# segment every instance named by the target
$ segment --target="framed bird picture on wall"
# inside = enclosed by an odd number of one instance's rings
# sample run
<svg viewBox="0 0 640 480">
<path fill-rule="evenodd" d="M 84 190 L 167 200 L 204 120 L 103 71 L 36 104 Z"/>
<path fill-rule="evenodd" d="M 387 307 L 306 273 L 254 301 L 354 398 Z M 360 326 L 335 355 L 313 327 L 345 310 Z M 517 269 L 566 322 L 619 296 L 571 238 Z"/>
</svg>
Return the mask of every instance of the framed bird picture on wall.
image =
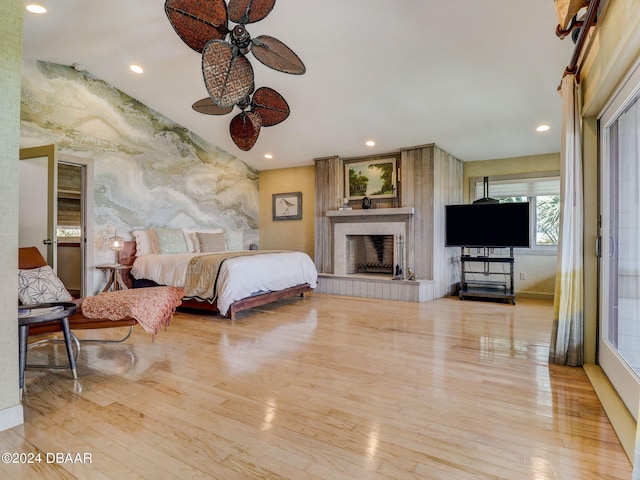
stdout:
<svg viewBox="0 0 640 480">
<path fill-rule="evenodd" d="M 291 192 L 287 193 L 272 194 L 272 217 L 274 221 L 285 220 L 298 220 L 302 219 L 302 192 Z"/>
</svg>

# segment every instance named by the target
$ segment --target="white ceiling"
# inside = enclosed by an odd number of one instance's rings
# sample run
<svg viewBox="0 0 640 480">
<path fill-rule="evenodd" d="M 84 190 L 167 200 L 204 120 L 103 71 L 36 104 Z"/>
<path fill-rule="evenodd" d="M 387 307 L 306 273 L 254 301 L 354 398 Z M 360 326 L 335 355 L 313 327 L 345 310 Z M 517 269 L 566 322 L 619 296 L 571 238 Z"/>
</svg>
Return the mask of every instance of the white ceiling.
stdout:
<svg viewBox="0 0 640 480">
<path fill-rule="evenodd" d="M 259 170 L 313 164 L 313 158 L 334 155 L 348 157 L 390 152 L 403 147 L 434 143 L 465 161 L 513 157 L 560 151 L 561 104 L 557 88 L 574 49 L 570 39 L 559 40 L 554 33 L 557 21 L 552 1 L 525 0 L 279 0 L 266 19 L 246 26 L 251 36 L 272 35 L 290 46 L 304 62 L 308 71 L 302 76 L 284 74 L 265 67 L 249 54 L 255 73 L 255 87 L 269 86 L 284 96 L 292 111 L 285 122 L 262 130 L 255 146 L 247 153 L 237 148 L 230 138 L 227 127 L 236 111 L 224 116 L 201 115 L 191 109 L 193 102 L 207 96 L 201 73 L 201 56 L 185 45 L 172 28 L 164 12 L 164 0 L 40 0 L 49 13 L 39 16 L 25 12 L 23 57 L 69 65 L 82 62 L 90 72 Z M 142 65 L 146 73 L 137 76 L 127 68 L 132 62 Z M 534 130 L 539 123 L 549 123 L 551 131 L 541 134 Z M 378 143 L 373 149 L 363 145 L 368 138 Z M 273 153 L 273 160 L 263 159 L 265 153 Z"/>
</svg>

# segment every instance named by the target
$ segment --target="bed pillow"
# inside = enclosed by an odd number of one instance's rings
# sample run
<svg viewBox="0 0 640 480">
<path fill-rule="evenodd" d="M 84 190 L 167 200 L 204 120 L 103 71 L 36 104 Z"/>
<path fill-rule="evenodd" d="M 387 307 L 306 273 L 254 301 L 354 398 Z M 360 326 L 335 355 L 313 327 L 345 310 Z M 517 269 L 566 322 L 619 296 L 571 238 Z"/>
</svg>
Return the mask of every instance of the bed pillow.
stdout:
<svg viewBox="0 0 640 480">
<path fill-rule="evenodd" d="M 155 233 L 153 230 L 136 230 L 132 232 L 132 234 L 136 242 L 136 255 L 139 256 L 147 254 L 158 253 L 158 248 Z"/>
<path fill-rule="evenodd" d="M 73 298 L 69 293 L 60 279 L 49 265 L 26 270 L 19 270 L 19 288 L 18 293 L 20 302 L 24 305 L 39 303 L 62 302 L 71 301 Z"/>
<path fill-rule="evenodd" d="M 163 254 L 187 253 L 187 247 L 182 229 L 163 228 L 154 229 L 158 245 L 158 253 Z"/>
<path fill-rule="evenodd" d="M 200 252 L 199 242 L 197 236 L 197 232 L 206 233 L 221 233 L 225 231 L 222 229 L 192 229 L 182 228 L 184 234 L 188 252 L 192 253 L 196 253 Z"/>
<path fill-rule="evenodd" d="M 200 252 L 220 252 L 226 250 L 226 237 L 224 232 L 218 233 L 209 233 L 197 232 L 197 236 L 200 247 Z"/>
</svg>

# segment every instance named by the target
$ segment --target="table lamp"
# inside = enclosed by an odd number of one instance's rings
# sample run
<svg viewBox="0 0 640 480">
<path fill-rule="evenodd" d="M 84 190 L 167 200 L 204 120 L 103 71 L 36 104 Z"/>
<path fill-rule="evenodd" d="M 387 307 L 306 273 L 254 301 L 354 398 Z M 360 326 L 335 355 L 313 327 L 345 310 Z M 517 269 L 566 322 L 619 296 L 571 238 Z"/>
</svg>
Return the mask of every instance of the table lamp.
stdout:
<svg viewBox="0 0 640 480">
<path fill-rule="evenodd" d="M 118 260 L 117 253 L 124 249 L 124 238 L 117 235 L 117 227 L 114 231 L 114 235 L 108 239 L 108 248 L 116 252 L 116 259 L 117 257 L 116 265 L 118 265 Z"/>
</svg>

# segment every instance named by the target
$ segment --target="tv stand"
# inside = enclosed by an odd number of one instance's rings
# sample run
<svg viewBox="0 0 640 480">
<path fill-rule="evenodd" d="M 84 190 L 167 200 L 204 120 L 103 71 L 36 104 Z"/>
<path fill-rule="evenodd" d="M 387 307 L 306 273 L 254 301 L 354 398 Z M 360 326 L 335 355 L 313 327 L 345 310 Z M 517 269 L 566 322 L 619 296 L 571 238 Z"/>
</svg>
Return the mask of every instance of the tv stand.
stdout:
<svg viewBox="0 0 640 480">
<path fill-rule="evenodd" d="M 461 262 L 461 277 L 459 297 L 462 300 L 469 298 L 476 298 L 495 299 L 505 301 L 515 305 L 514 284 L 514 263 L 513 248 L 509 248 L 509 256 L 490 256 L 488 247 L 484 249 L 485 255 L 472 255 L 466 252 L 467 247 L 462 247 L 460 260 Z M 493 264 L 505 264 L 509 265 L 508 271 L 497 271 L 491 268 Z M 472 270 L 470 264 L 475 264 L 481 263 L 485 266 L 482 271 Z M 479 280 L 469 278 L 467 274 L 482 274 L 484 278 Z"/>
</svg>

